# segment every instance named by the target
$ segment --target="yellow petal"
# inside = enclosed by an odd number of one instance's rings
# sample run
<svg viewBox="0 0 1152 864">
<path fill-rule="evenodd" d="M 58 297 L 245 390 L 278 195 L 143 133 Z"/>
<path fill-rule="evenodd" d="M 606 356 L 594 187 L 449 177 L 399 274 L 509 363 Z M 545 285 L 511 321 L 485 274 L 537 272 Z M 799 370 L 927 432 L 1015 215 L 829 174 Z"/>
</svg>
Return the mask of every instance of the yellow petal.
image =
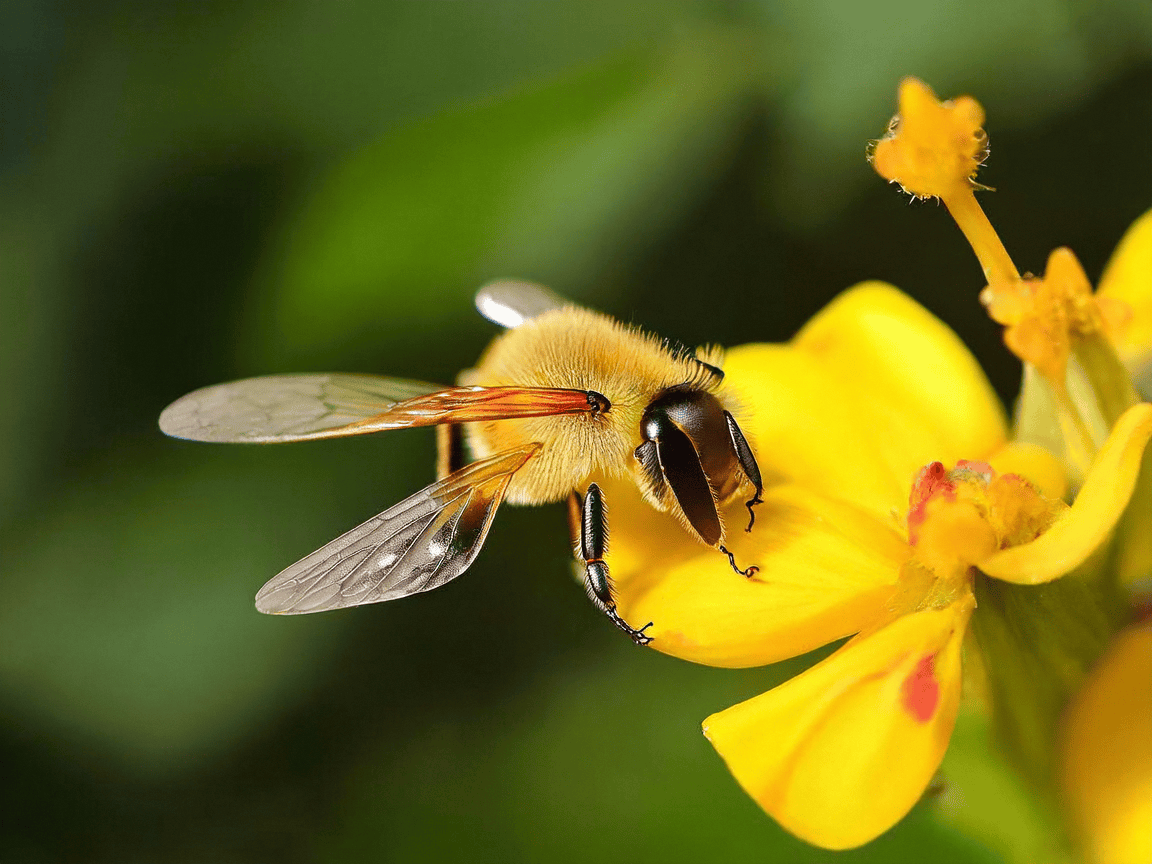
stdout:
<svg viewBox="0 0 1152 864">
<path fill-rule="evenodd" d="M 611 512 L 614 542 L 606 559 L 613 575 L 619 614 L 635 628 L 651 621 L 652 648 L 695 662 L 728 667 L 756 666 L 795 656 L 858 631 L 875 621 L 885 608 L 910 549 L 896 532 L 856 509 L 793 486 L 776 486 L 766 491 L 751 534 L 742 530 L 748 515 L 739 501 L 728 512 L 730 547 L 740 567 L 757 566 L 761 571 L 750 580 L 733 571 L 724 554 L 693 541 L 671 516 L 656 512 L 622 481 L 603 487 Z"/>
<path fill-rule="evenodd" d="M 979 568 L 989 576 L 1022 584 L 1038 584 L 1060 577 L 1081 564 L 1101 545 L 1124 511 L 1133 493 L 1144 449 L 1152 433 L 1152 404 L 1140 402 L 1122 415 L 1093 462 L 1086 479 L 1072 506 L 1043 534 L 1034 541 L 998 551 L 979 563 Z"/>
<path fill-rule="evenodd" d="M 1149 593 L 1152 588 L 1152 455 L 1146 451 L 1140 475 L 1127 511 L 1118 528 L 1115 565 L 1117 577 L 1122 587 L 1133 593 Z"/>
<path fill-rule="evenodd" d="M 944 451 L 935 457 L 945 462 L 957 457 L 974 459 L 987 453 L 1007 435 L 1003 409 L 994 391 L 975 358 L 949 327 L 905 294 L 885 283 L 868 281 L 843 293 L 803 327 L 792 342 L 797 348 L 819 357 L 857 390 L 866 390 L 869 401 L 878 391 L 906 420 L 917 420 L 929 429 Z M 916 458 L 916 469 L 930 460 Z"/>
<path fill-rule="evenodd" d="M 727 397 L 735 403 L 733 411 L 751 444 L 766 483 L 794 482 L 821 493 L 841 497 L 874 513 L 879 519 L 905 506 L 910 475 L 899 479 L 877 455 L 870 410 L 862 414 L 843 382 L 817 359 L 786 345 L 747 345 L 729 351 L 725 364 Z M 880 393 L 874 406 L 880 410 Z"/>
<path fill-rule="evenodd" d="M 731 350 L 725 364 L 729 393 L 744 410 L 737 415 L 766 476 L 793 481 L 819 492 L 848 500 L 886 520 L 906 510 L 909 486 L 918 468 L 937 459 L 950 465 L 959 459 L 983 459 L 1001 446 L 1008 435 L 1001 406 L 978 364 L 951 330 L 914 301 L 889 285 L 872 281 L 847 290 L 807 324 L 789 346 L 751 345 Z"/>
<path fill-rule="evenodd" d="M 1062 499 L 1068 492 L 1068 483 L 1067 474 L 1063 461 L 1047 449 L 1035 444 L 1020 442 L 1011 442 L 988 458 L 989 465 L 1000 475 L 1015 474 L 1028 480 L 1036 486 L 1044 496 L 1052 500 Z"/>
<path fill-rule="evenodd" d="M 1146 864 L 1152 860 L 1152 626 L 1147 624 L 1121 632 L 1067 711 L 1062 738 L 1061 782 L 1072 820 L 1092 857 L 1099 864 Z"/>
<path fill-rule="evenodd" d="M 1152 358 L 1152 210 L 1142 216 L 1130 227 L 1117 248 L 1101 280 L 1097 297 L 1122 302 L 1130 316 L 1115 328 L 1114 339 L 1119 353 L 1130 365 L 1148 363 Z"/>
<path fill-rule="evenodd" d="M 975 601 L 969 594 L 951 606 L 905 615 L 877 632 L 854 639 L 820 664 L 769 692 L 707 718 L 703 729 L 743 788 L 785 828 L 808 842 L 827 848 L 848 849 L 870 841 L 900 820 L 921 796 L 944 756 L 955 720 L 961 689 L 960 651 L 963 633 Z"/>
</svg>

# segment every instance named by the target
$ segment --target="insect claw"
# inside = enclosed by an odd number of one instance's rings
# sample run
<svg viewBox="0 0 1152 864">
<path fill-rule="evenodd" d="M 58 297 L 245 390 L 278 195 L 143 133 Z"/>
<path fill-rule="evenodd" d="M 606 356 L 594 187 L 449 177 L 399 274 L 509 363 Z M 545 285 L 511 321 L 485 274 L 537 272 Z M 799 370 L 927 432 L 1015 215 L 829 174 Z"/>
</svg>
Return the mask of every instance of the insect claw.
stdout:
<svg viewBox="0 0 1152 864">
<path fill-rule="evenodd" d="M 638 630 L 633 630 L 629 627 L 629 634 L 635 644 L 642 647 L 650 644 L 654 641 L 653 637 L 648 636 L 644 631 L 651 627 L 654 622 L 649 622 Z"/>
<path fill-rule="evenodd" d="M 726 555 L 733 570 L 737 573 L 749 579 L 753 577 L 759 572 L 760 568 L 754 565 L 744 569 L 739 568 L 735 561 L 733 553 L 729 551 L 725 546 L 719 545 L 719 551 Z"/>
<path fill-rule="evenodd" d="M 751 532 L 756 519 L 756 515 L 753 509 L 756 505 L 762 504 L 763 500 L 758 491 L 751 500 L 745 501 L 745 505 L 748 510 L 750 517 L 749 522 L 745 530 L 748 534 Z"/>
<path fill-rule="evenodd" d="M 648 636 L 645 632 L 649 627 L 653 626 L 653 622 L 650 621 L 638 630 L 634 631 L 632 635 L 633 641 L 638 645 L 645 646 L 653 642 L 653 637 Z"/>
<path fill-rule="evenodd" d="M 641 646 L 646 646 L 653 641 L 653 637 L 647 636 L 644 631 L 654 625 L 651 621 L 642 627 L 638 629 L 633 628 L 618 615 L 614 607 L 606 610 L 610 618 L 616 626 L 629 636 L 636 645 Z"/>
</svg>

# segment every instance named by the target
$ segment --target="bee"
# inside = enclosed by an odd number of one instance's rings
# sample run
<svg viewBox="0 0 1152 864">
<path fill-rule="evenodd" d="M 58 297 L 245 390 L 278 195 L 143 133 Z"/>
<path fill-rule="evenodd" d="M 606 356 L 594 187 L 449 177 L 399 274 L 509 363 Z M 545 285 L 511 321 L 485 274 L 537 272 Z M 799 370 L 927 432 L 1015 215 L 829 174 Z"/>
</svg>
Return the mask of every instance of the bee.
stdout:
<svg viewBox="0 0 1152 864">
<path fill-rule="evenodd" d="M 535 505 L 567 500 L 574 547 L 589 599 L 638 645 L 650 644 L 649 623 L 636 629 L 620 617 L 607 563 L 608 522 L 605 498 L 592 477 L 630 475 L 653 508 L 674 514 L 689 534 L 723 554 L 737 573 L 751 577 L 757 568 L 740 569 L 726 546 L 720 508 L 749 486 L 747 531 L 751 531 L 764 487 L 753 451 L 721 397 L 720 349 L 686 350 L 602 314 L 572 305 L 541 285 L 503 280 L 482 288 L 475 298 L 480 313 L 507 330 L 491 343 L 474 369 L 462 372 L 455 387 L 362 374 L 277 375 L 253 378 L 202 388 L 176 400 L 159 415 L 160 430 L 171 437 L 208 442 L 259 443 L 312 440 L 431 425 L 437 426 L 437 481 L 283 570 L 264 585 L 255 598 L 258 611 L 277 614 L 309 613 L 385 601 L 440 587 L 466 570 L 480 551 L 500 503 Z"/>
</svg>

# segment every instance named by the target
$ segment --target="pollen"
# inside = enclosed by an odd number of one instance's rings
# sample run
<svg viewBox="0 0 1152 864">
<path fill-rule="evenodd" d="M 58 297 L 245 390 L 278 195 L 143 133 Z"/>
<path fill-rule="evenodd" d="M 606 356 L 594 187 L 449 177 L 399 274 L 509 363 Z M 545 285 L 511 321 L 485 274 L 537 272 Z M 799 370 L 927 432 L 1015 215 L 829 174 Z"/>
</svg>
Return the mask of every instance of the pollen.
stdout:
<svg viewBox="0 0 1152 864">
<path fill-rule="evenodd" d="M 928 654 L 921 658 L 911 673 L 905 678 L 901 689 L 902 705 L 909 715 L 921 723 L 926 723 L 932 719 L 939 703 L 940 685 L 935 676 L 935 654 Z"/>
<path fill-rule="evenodd" d="M 1032 364 L 1049 380 L 1060 381 L 1064 379 L 1068 361 L 1077 340 L 1098 335 L 1117 317 L 1112 309 L 1102 310 L 1093 294 L 1088 278 L 1071 250 L 1061 247 L 1050 255 L 1044 277 L 1024 279 L 985 288 L 980 297 L 992 319 L 1005 326 L 1005 344 L 1021 359 Z"/>
<path fill-rule="evenodd" d="M 1061 500 L 1052 501 L 1046 498 L 1027 479 L 1015 474 L 1006 474 L 995 478 L 987 486 L 988 518 L 999 539 L 999 548 L 1006 548 L 1030 542 L 1046 531 L 1067 507 Z"/>
</svg>

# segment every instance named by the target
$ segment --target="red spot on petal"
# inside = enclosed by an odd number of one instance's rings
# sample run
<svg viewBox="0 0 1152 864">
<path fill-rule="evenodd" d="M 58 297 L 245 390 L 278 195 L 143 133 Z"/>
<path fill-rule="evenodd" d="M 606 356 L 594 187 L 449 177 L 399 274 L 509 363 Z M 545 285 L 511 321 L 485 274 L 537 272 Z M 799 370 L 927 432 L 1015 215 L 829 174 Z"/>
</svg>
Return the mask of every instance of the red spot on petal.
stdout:
<svg viewBox="0 0 1152 864">
<path fill-rule="evenodd" d="M 921 468 L 914 480 L 909 498 L 909 510 L 908 519 L 909 541 L 911 545 L 916 545 L 920 528 L 926 516 L 926 506 L 929 500 L 938 495 L 943 495 L 950 499 L 955 498 L 955 485 L 949 478 L 948 473 L 941 462 L 937 461 Z"/>
<path fill-rule="evenodd" d="M 935 653 L 923 656 L 914 669 L 905 680 L 902 687 L 902 698 L 904 709 L 917 720 L 923 723 L 928 721 L 933 717 L 939 701 L 939 684 L 934 675 Z"/>
</svg>

